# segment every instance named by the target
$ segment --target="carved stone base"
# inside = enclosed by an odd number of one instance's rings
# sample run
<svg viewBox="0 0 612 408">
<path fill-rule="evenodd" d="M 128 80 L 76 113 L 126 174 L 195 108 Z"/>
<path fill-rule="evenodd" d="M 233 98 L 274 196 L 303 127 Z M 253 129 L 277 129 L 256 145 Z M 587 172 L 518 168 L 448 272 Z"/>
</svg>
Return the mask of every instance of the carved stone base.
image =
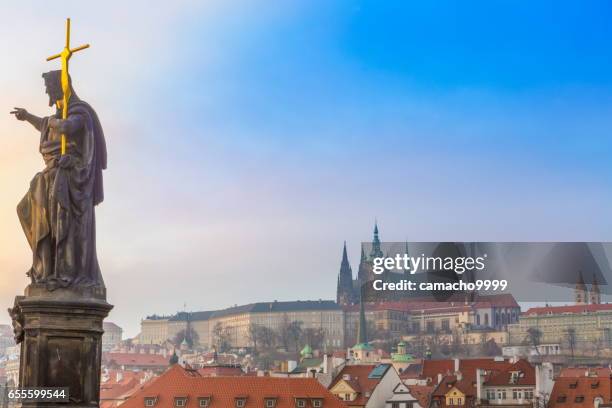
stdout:
<svg viewBox="0 0 612 408">
<path fill-rule="evenodd" d="M 17 296 L 11 314 L 14 320 L 14 326 L 21 326 L 23 338 L 21 345 L 20 378 L 20 387 L 69 387 L 70 403 L 32 402 L 23 402 L 23 408 L 52 407 L 74 407 L 93 408 L 99 406 L 99 390 L 103 326 L 103 320 L 113 307 L 104 300 L 105 294 L 101 291 L 84 293 L 80 290 L 58 289 L 50 292 L 31 285 L 26 291 L 26 296 Z"/>
</svg>

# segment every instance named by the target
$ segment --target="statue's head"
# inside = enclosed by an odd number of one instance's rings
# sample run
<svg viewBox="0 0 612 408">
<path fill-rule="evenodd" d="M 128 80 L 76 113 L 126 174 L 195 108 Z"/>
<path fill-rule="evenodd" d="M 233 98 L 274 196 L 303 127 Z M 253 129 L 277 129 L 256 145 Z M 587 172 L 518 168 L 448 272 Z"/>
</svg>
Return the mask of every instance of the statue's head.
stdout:
<svg viewBox="0 0 612 408">
<path fill-rule="evenodd" d="M 45 82 L 46 93 L 49 97 L 49 106 L 54 106 L 58 100 L 59 101 L 63 99 L 63 92 L 61 82 L 61 70 L 55 70 L 41 74 Z M 69 75 L 69 80 L 70 88 L 72 89 L 71 79 Z"/>
</svg>

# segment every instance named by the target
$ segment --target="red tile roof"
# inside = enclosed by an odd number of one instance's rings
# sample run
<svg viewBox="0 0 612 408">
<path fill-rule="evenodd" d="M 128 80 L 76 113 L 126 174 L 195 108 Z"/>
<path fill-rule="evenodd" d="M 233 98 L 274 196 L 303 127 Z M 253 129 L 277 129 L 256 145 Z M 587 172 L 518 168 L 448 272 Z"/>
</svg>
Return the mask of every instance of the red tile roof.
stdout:
<svg viewBox="0 0 612 408">
<path fill-rule="evenodd" d="M 204 377 L 209 376 L 240 376 L 245 375 L 245 373 L 240 366 L 226 365 L 214 365 L 212 366 L 205 366 L 197 370 L 200 375 Z"/>
<path fill-rule="evenodd" d="M 265 397 L 276 396 L 276 408 L 295 408 L 295 398 L 300 397 L 316 399 L 321 398 L 323 403 L 322 408 L 345 408 L 344 404 L 336 398 L 322 385 L 316 379 L 308 378 L 285 378 L 244 376 L 222 377 L 203 377 L 193 370 L 186 370 L 176 363 L 159 377 L 149 383 L 141 390 L 137 392 L 121 405 L 121 408 L 144 408 L 144 397 L 156 397 L 155 408 L 174 408 L 174 397 L 187 397 L 185 408 L 199 408 L 198 397 L 210 397 L 210 408 L 235 408 L 235 398 L 240 397 L 246 397 L 245 408 L 260 408 L 265 407 Z"/>
<path fill-rule="evenodd" d="M 103 353 L 102 359 L 106 365 L 114 365 L 130 367 L 132 366 L 156 368 L 167 367 L 169 364 L 169 357 L 157 354 L 133 353 L 117 353 L 113 352 L 109 353 Z"/>
<path fill-rule="evenodd" d="M 424 360 L 422 364 L 421 374 L 421 378 L 426 379 L 431 379 L 431 384 L 437 384 L 438 380 L 438 374 L 446 375 L 451 374 L 454 370 L 454 360 Z"/>
<path fill-rule="evenodd" d="M 334 379 L 328 388 L 330 390 L 338 383 L 342 381 L 347 381 L 350 385 L 358 394 L 356 399 L 352 401 L 345 401 L 346 405 L 353 406 L 358 405 L 358 406 L 366 404 L 371 394 L 382 378 L 369 378 L 369 374 L 377 365 L 346 365 Z M 347 375 L 350 379 L 348 380 L 343 380 Z"/>
<path fill-rule="evenodd" d="M 500 372 L 508 369 L 512 365 L 509 360 L 505 359 L 501 360 L 497 360 L 493 358 L 476 358 L 472 359 L 464 359 L 460 360 L 460 370 L 464 377 L 468 377 L 475 381 L 476 377 L 476 370 L 481 369 L 486 371 L 490 373 Z"/>
<path fill-rule="evenodd" d="M 103 408 L 112 408 L 119 405 L 132 394 L 141 388 L 147 379 L 147 373 L 141 371 L 137 372 L 124 370 L 108 370 L 108 379 L 100 384 L 100 406 Z"/>
<path fill-rule="evenodd" d="M 506 359 L 498 361 L 493 358 L 476 358 L 472 359 L 463 359 L 459 360 L 459 370 L 464 378 L 475 380 L 476 376 L 476 369 L 482 369 L 491 372 L 500 372 L 509 368 L 512 364 Z M 454 374 L 455 366 L 455 361 L 448 359 L 446 360 L 423 360 L 420 377 L 423 379 L 431 379 L 431 384 L 437 384 L 438 380 L 438 374 L 444 375 Z"/>
<path fill-rule="evenodd" d="M 535 375 L 535 369 L 528 361 L 521 359 L 506 369 L 492 375 L 490 379 L 486 381 L 485 385 L 490 386 L 518 385 L 529 386 L 535 386 L 536 382 Z M 514 372 L 518 372 L 518 376 L 514 380 L 512 374 Z"/>
<path fill-rule="evenodd" d="M 500 294 L 496 295 L 480 295 L 475 298 L 473 302 L 466 303 L 462 295 L 458 298 L 445 301 L 435 301 L 431 299 L 412 299 L 404 301 L 372 302 L 363 304 L 366 311 L 379 311 L 386 310 L 416 312 L 422 312 L 429 314 L 456 311 L 464 311 L 469 310 L 473 307 L 479 308 L 488 307 L 498 307 L 519 308 L 519 305 L 511 294 Z M 350 311 L 355 312 L 359 311 L 359 304 L 343 306 L 344 311 Z"/>
<path fill-rule="evenodd" d="M 558 306 L 536 307 L 528 309 L 524 314 L 527 315 L 537 315 L 560 314 L 573 314 L 589 312 L 608 311 L 612 310 L 612 304 L 590 304 L 586 305 L 578 305 Z"/>
<path fill-rule="evenodd" d="M 608 367 L 597 367 L 593 368 L 585 367 L 565 367 L 567 368 L 562 368 L 559 374 L 559 377 L 608 377 L 612 376 L 612 369 Z"/>
<path fill-rule="evenodd" d="M 498 307 L 519 308 L 520 307 L 516 300 L 512 294 L 498 294 L 496 295 L 479 295 L 475 300 L 474 305 L 477 307 L 489 306 Z"/>
<path fill-rule="evenodd" d="M 602 399 L 602 403 L 611 403 L 611 386 L 610 377 L 562 377 L 556 379 L 550 398 L 548 408 L 567 408 L 565 407 L 591 408 L 594 406 L 594 399 L 598 397 Z"/>
<path fill-rule="evenodd" d="M 424 385 L 409 385 L 408 388 L 412 396 L 417 399 L 418 403 L 423 407 L 429 406 L 430 394 L 434 391 L 434 386 Z"/>
</svg>

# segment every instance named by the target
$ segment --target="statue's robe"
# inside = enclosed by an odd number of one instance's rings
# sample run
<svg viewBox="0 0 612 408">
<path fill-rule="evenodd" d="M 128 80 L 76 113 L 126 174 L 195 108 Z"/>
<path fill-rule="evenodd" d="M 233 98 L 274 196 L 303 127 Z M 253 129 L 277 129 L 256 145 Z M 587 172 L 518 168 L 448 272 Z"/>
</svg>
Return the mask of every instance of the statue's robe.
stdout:
<svg viewBox="0 0 612 408">
<path fill-rule="evenodd" d="M 67 120 L 75 130 L 67 136 L 67 153 L 65 157 L 61 157 L 61 145 L 59 132 L 49 126 L 49 118 L 43 118 L 41 129 L 40 148 L 46 167 L 32 178 L 29 191 L 17 206 L 19 219 L 33 252 L 33 263 L 29 273 L 33 283 L 44 284 L 51 290 L 72 285 L 93 286 L 104 286 L 97 257 L 94 207 L 103 200 L 102 170 L 106 168 L 106 149 L 103 132 L 96 113 L 88 104 L 77 99 L 70 102 Z"/>
</svg>

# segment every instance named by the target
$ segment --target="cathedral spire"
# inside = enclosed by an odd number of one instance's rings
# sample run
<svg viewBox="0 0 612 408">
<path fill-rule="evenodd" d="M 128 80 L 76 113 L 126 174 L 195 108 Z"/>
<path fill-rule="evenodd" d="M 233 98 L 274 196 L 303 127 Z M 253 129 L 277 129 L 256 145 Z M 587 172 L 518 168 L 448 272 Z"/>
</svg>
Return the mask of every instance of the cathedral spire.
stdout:
<svg viewBox="0 0 612 408">
<path fill-rule="evenodd" d="M 358 337 L 358 344 L 364 345 L 368 343 L 367 330 L 367 323 L 365 315 L 365 311 L 363 299 L 363 295 L 360 301 L 360 312 L 359 316 Z"/>
<path fill-rule="evenodd" d="M 352 270 L 348 258 L 346 246 L 346 240 L 344 243 L 341 262 L 340 269 L 338 276 L 337 291 L 337 304 L 344 305 L 351 304 L 355 301 L 353 291 L 353 281 Z"/>
<path fill-rule="evenodd" d="M 372 246 L 372 250 L 369 257 L 374 258 L 379 257 L 383 257 L 383 253 L 381 249 L 381 243 L 379 237 L 379 233 L 377 223 L 377 221 L 375 221 L 373 237 Z"/>
<path fill-rule="evenodd" d="M 343 252 L 341 264 L 341 268 L 346 265 L 347 266 L 349 265 L 346 246 L 346 241 L 344 241 L 343 250 Z M 349 267 L 350 269 L 350 266 Z"/>
</svg>

